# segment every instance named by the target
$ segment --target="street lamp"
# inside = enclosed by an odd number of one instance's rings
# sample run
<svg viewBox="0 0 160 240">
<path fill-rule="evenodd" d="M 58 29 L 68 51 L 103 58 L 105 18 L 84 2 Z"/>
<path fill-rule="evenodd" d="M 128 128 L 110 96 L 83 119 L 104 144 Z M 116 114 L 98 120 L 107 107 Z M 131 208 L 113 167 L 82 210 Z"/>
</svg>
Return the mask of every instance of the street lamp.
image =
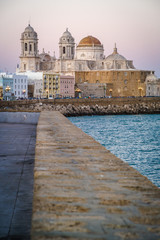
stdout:
<svg viewBox="0 0 160 240">
<path fill-rule="evenodd" d="M 25 97 L 26 89 L 25 91 L 25 88 L 22 92 L 24 95 L 24 99 Z"/>
<path fill-rule="evenodd" d="M 106 97 L 106 84 L 104 84 L 104 97 Z"/>
<path fill-rule="evenodd" d="M 41 98 L 42 89 L 40 87 L 39 91 L 40 95 L 40 100 Z"/>
<path fill-rule="evenodd" d="M 6 94 L 6 99 L 7 101 L 10 94 L 9 93 L 11 89 L 10 86 L 8 86 L 5 88 Z"/>
<path fill-rule="evenodd" d="M 46 88 L 47 98 L 50 98 L 48 96 L 49 92 L 48 88 L 47 90 Z"/>
<path fill-rule="evenodd" d="M 114 90 L 110 89 L 109 88 L 110 97 L 112 97 L 112 91 Z"/>
</svg>

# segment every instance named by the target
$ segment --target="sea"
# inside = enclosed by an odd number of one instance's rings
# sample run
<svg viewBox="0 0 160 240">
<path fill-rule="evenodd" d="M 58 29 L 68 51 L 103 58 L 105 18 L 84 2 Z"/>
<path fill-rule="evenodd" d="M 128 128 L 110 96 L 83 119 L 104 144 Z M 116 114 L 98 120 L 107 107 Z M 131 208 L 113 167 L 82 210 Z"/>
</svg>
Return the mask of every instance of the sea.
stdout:
<svg viewBox="0 0 160 240">
<path fill-rule="evenodd" d="M 101 116 L 99 115 L 89 116 L 69 117 L 68 119 L 74 124 L 81 129 L 86 133 L 91 136 L 109 150 L 115 155 L 120 158 L 139 171 L 143 175 L 145 176 L 157 186 L 160 188 L 160 114 L 145 114 L 141 115 L 105 115 Z"/>
</svg>

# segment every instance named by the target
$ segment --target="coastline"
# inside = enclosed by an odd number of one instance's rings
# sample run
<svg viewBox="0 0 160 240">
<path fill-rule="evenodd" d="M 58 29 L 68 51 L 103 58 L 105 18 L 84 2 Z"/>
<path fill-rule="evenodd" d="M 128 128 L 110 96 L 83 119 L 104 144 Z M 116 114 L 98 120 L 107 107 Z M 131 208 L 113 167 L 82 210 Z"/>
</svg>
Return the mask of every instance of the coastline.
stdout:
<svg viewBox="0 0 160 240">
<path fill-rule="evenodd" d="M 160 97 L 138 97 L 136 98 L 118 98 L 86 99 L 38 99 L 32 100 L 10 101 L 0 101 L 0 111 L 16 111 L 20 112 L 25 111 L 31 112 L 52 111 L 58 111 L 67 117 L 75 116 L 92 115 L 106 115 L 141 114 L 160 114 Z"/>
</svg>

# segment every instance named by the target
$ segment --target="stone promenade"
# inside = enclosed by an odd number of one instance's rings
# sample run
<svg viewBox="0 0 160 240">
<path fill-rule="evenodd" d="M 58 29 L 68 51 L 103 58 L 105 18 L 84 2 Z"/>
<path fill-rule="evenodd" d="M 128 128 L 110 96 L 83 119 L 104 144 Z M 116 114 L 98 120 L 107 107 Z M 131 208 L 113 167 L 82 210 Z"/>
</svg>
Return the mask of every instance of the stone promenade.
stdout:
<svg viewBox="0 0 160 240">
<path fill-rule="evenodd" d="M 36 125 L 31 124 L 7 123 L 0 123 L 0 239 L 13 240 L 13 239 L 26 240 L 30 239 L 31 222 L 32 212 L 33 186 L 33 179 L 34 157 L 35 152 L 36 132 Z M 9 120 L 15 121 L 17 115 L 15 112 L 13 116 L 10 112 Z M 0 122 L 3 118 L 2 113 L 0 116 Z"/>
<path fill-rule="evenodd" d="M 34 195 L 32 225 L 32 240 L 71 239 L 96 239 L 123 240 L 127 239 L 146 240 L 160 239 L 160 190 L 155 186 L 145 177 L 112 154 L 102 146 L 71 123 L 71 122 L 58 112 L 47 112 L 41 112 L 37 129 L 36 152 L 35 157 L 34 180 Z"/>
</svg>

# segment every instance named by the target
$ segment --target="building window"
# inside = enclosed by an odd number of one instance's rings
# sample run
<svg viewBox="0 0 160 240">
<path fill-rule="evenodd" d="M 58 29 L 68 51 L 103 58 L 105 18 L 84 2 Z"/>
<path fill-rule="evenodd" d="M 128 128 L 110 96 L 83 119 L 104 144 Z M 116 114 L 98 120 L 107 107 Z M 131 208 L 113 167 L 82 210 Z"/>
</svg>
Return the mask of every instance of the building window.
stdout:
<svg viewBox="0 0 160 240">
<path fill-rule="evenodd" d="M 127 80 L 124 80 L 124 84 L 127 84 Z"/>
<path fill-rule="evenodd" d="M 24 70 L 26 70 L 26 64 L 24 64 Z"/>
<path fill-rule="evenodd" d="M 127 72 L 124 72 L 124 75 L 127 76 Z"/>
<path fill-rule="evenodd" d="M 25 51 L 27 51 L 27 43 L 25 43 Z"/>
<path fill-rule="evenodd" d="M 63 54 L 65 54 L 65 47 L 63 47 Z"/>
<path fill-rule="evenodd" d="M 72 47 L 71 50 L 71 54 L 74 54 L 74 47 Z"/>
</svg>

